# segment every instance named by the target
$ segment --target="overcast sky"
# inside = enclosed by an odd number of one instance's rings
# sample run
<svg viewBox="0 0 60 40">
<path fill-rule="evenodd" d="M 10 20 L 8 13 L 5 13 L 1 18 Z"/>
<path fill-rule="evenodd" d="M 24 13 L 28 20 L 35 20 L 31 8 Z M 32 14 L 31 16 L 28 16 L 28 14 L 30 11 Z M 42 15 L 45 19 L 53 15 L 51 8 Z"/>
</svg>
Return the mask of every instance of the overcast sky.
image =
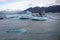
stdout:
<svg viewBox="0 0 60 40">
<path fill-rule="evenodd" d="M 60 5 L 60 0 L 0 0 L 0 10 L 4 10 L 8 9 L 13 10 L 24 10 L 30 7 L 41 6 L 39 7 L 46 6 L 55 5 L 57 5 L 55 4 Z"/>
</svg>

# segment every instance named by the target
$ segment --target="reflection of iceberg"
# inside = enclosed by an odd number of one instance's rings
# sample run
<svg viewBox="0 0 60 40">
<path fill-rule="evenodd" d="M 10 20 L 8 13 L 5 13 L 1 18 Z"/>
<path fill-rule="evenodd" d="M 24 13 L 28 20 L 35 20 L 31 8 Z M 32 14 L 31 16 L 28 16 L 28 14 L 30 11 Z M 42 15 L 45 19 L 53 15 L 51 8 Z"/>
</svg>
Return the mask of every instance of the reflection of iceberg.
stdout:
<svg viewBox="0 0 60 40">
<path fill-rule="evenodd" d="M 19 33 L 24 33 L 28 31 L 25 29 L 17 29 L 13 30 L 14 29 L 6 31 L 8 33 L 14 34 Z"/>
</svg>

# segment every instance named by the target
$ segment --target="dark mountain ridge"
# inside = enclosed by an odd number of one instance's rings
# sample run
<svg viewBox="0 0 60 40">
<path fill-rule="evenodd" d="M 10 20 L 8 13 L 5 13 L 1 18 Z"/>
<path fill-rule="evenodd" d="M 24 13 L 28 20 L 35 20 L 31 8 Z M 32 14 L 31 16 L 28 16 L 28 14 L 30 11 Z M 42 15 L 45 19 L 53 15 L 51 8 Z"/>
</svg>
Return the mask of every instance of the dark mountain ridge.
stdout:
<svg viewBox="0 0 60 40">
<path fill-rule="evenodd" d="M 54 6 L 44 7 L 40 7 L 36 6 L 38 7 L 33 7 L 32 9 L 32 7 L 25 10 L 25 11 L 29 11 L 33 13 L 37 13 L 35 12 L 42 13 L 43 11 L 48 12 L 54 12 L 52 13 L 56 12 L 60 12 L 60 5 L 52 5 Z"/>
</svg>

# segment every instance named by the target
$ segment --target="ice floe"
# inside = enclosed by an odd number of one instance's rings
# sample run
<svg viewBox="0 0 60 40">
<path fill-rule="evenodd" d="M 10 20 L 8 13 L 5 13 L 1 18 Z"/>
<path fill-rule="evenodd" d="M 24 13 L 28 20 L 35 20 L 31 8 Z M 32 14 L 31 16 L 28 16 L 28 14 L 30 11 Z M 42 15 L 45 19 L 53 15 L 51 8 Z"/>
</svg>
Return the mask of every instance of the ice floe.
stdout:
<svg viewBox="0 0 60 40">
<path fill-rule="evenodd" d="M 27 32 L 27 29 L 13 29 L 5 31 L 10 34 L 19 34 L 17 33 L 21 34 Z"/>
</svg>

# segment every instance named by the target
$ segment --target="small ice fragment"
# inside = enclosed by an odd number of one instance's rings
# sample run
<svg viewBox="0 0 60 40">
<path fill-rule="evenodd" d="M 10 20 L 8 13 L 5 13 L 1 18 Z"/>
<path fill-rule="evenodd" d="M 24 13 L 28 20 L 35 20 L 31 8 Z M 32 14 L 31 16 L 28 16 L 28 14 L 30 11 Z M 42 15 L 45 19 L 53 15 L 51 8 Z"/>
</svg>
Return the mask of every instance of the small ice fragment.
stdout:
<svg viewBox="0 0 60 40">
<path fill-rule="evenodd" d="M 16 30 L 10 30 L 5 32 L 9 33 L 13 33 L 11 34 L 20 33 L 24 33 L 28 31 L 25 29 L 18 29 Z"/>
</svg>

